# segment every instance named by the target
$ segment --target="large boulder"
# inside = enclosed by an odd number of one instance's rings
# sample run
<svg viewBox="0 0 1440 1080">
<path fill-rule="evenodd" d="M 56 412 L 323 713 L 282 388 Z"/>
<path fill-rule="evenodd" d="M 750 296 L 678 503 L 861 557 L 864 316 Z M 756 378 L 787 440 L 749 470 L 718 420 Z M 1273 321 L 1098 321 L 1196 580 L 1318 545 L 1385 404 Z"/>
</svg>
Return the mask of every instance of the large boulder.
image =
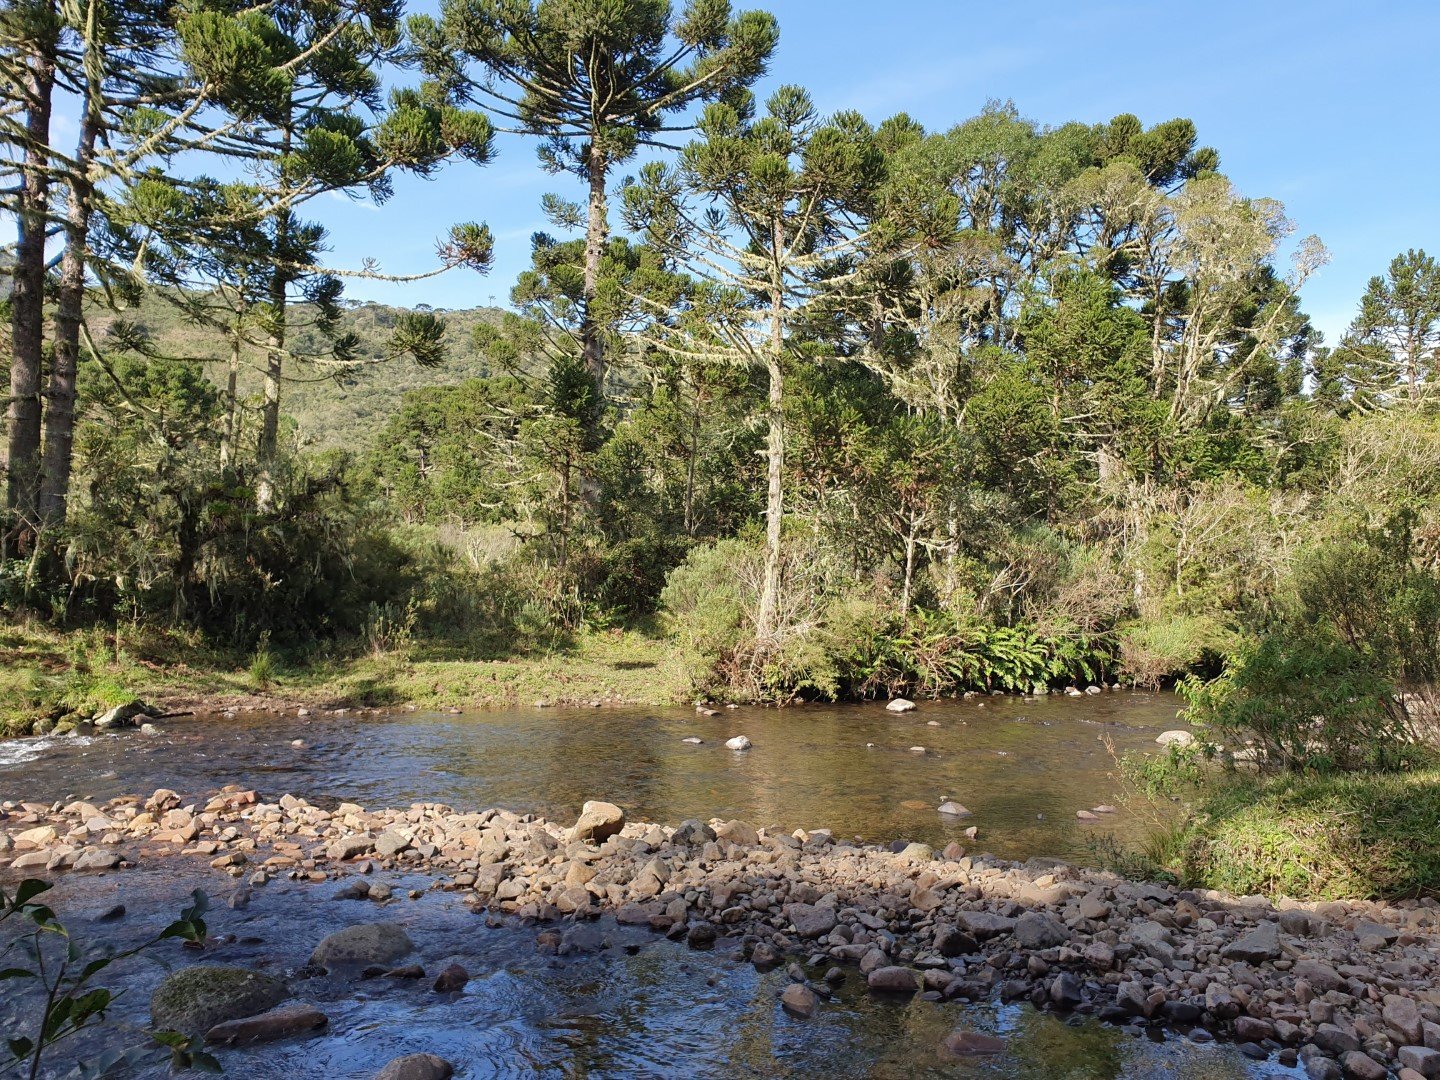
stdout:
<svg viewBox="0 0 1440 1080">
<path fill-rule="evenodd" d="M 284 981 L 269 975 L 243 968 L 213 965 L 197 965 L 171 973 L 153 993 L 150 1001 L 152 1025 L 158 1030 L 173 1030 L 189 1035 L 203 1035 L 223 1022 L 262 1013 L 275 1007 L 289 995 Z"/>
<path fill-rule="evenodd" d="M 158 710 L 137 699 L 111 708 L 94 718 L 93 723 L 96 728 L 103 729 L 135 726 L 139 717 L 154 717 L 159 715 Z"/>
<path fill-rule="evenodd" d="M 1253 930 L 1222 948 L 1221 955 L 1225 960 L 1242 962 L 1257 966 L 1267 961 L 1279 958 L 1281 954 L 1277 923 L 1268 921 L 1261 923 Z"/>
<path fill-rule="evenodd" d="M 837 915 L 835 909 L 828 905 L 813 905 L 801 903 L 786 904 L 783 910 L 784 915 L 794 925 L 796 933 L 802 938 L 813 939 L 818 938 L 834 929 L 837 923 Z"/>
<path fill-rule="evenodd" d="M 592 840 L 599 843 L 621 832 L 626 820 L 624 811 L 619 807 L 611 803 L 600 801 L 589 801 L 583 805 L 581 814 L 571 832 L 571 840 Z"/>
<path fill-rule="evenodd" d="M 335 967 L 390 964 L 409 954 L 415 946 L 401 927 L 390 923 L 373 923 L 347 927 L 324 938 L 314 950 L 310 959 L 311 964 L 328 969 Z"/>
</svg>

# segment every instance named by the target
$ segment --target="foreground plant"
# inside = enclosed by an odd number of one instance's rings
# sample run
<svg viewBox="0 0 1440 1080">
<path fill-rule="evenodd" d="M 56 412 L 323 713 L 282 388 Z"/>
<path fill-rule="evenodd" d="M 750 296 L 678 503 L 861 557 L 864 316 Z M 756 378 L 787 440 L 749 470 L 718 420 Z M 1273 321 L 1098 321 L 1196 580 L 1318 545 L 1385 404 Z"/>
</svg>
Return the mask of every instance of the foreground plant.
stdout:
<svg viewBox="0 0 1440 1080">
<path fill-rule="evenodd" d="M 8 1036 L 0 1062 L 0 1074 L 12 1070 L 33 1080 L 39 1075 L 45 1052 L 67 1038 L 102 1021 L 121 994 L 92 984 L 96 976 L 117 962 L 133 957 L 163 940 L 175 938 L 198 944 L 205 940 L 206 927 L 202 917 L 209 904 L 205 892 L 194 890 L 191 904 L 164 930 L 129 950 L 87 953 L 49 907 L 35 899 L 52 887 L 49 882 L 25 878 L 11 894 L 0 888 L 0 924 L 12 919 L 29 925 L 0 950 L 0 961 L 7 961 L 17 952 L 24 958 L 19 965 L 0 967 L 0 982 L 13 980 L 43 995 L 43 1003 L 33 1025 L 33 1034 Z M 197 1068 L 219 1073 L 218 1061 L 198 1048 L 196 1040 L 174 1031 L 151 1031 L 151 1043 L 121 1050 L 109 1050 L 93 1061 L 76 1066 L 76 1076 L 104 1076 L 119 1065 L 136 1066 L 168 1058 L 173 1069 Z"/>
</svg>

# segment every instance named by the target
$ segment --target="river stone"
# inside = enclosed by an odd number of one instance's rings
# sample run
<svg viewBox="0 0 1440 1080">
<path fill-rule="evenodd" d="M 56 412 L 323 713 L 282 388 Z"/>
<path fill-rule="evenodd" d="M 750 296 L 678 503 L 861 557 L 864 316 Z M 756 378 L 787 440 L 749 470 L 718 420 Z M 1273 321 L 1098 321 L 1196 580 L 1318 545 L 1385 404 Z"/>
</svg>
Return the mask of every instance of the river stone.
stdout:
<svg viewBox="0 0 1440 1080">
<path fill-rule="evenodd" d="M 374 1080 L 449 1080 L 454 1074 L 453 1066 L 446 1060 L 430 1053 L 417 1053 L 394 1059 L 375 1075 Z"/>
<path fill-rule="evenodd" d="M 1297 960 L 1290 974 L 1297 980 L 1304 980 L 1315 990 L 1321 993 L 1344 990 L 1347 986 L 1346 980 L 1332 967 L 1317 960 L 1308 959 Z"/>
<path fill-rule="evenodd" d="M 626 822 L 624 810 L 612 803 L 601 801 L 588 801 L 582 807 L 582 811 L 570 834 L 572 840 L 592 840 L 599 843 L 621 832 Z"/>
<path fill-rule="evenodd" d="M 1222 959 L 1240 961 L 1256 966 L 1279 957 L 1281 952 L 1277 923 L 1267 921 L 1259 924 L 1255 929 L 1227 945 L 1221 951 Z"/>
<path fill-rule="evenodd" d="M 1036 951 L 1061 945 L 1070 940 L 1071 934 L 1068 928 L 1054 917 L 1042 912 L 1028 911 L 1021 914 L 1016 921 L 1013 930 L 1014 939 L 1017 945 L 1028 950 Z"/>
<path fill-rule="evenodd" d="M 411 952 L 414 947 L 407 934 L 398 925 L 387 923 L 374 923 L 347 927 L 324 938 L 314 950 L 310 959 L 310 963 L 327 969 L 338 966 L 393 963 Z"/>
<path fill-rule="evenodd" d="M 800 1018 L 808 1018 L 812 1016 L 817 1006 L 817 995 L 809 988 L 799 983 L 790 983 L 781 994 L 781 1004 L 785 1011 Z"/>
<path fill-rule="evenodd" d="M 1400 1046 L 1397 1055 L 1397 1060 L 1402 1067 L 1412 1070 L 1429 1080 L 1440 1076 L 1440 1051 L 1422 1046 Z"/>
<path fill-rule="evenodd" d="M 890 701 L 886 707 L 887 711 L 894 713 L 907 713 L 913 711 L 917 708 L 916 704 L 912 701 L 902 698 L 897 698 Z"/>
<path fill-rule="evenodd" d="M 957 818 L 971 816 L 971 811 L 961 804 L 952 800 L 947 800 L 938 807 L 938 812 L 943 815 Z"/>
<path fill-rule="evenodd" d="M 1195 736 L 1190 732 L 1182 730 L 1166 730 L 1156 737 L 1155 742 L 1162 747 L 1168 747 L 1172 746 L 1185 747 L 1193 745 L 1196 741 Z"/>
<path fill-rule="evenodd" d="M 910 968 L 898 966 L 886 966 L 874 969 L 867 975 L 867 984 L 870 990 L 894 993 L 914 993 L 920 986 L 915 972 Z"/>
<path fill-rule="evenodd" d="M 1350 1051 L 1341 1057 L 1342 1074 L 1349 1080 L 1386 1080 L 1390 1070 L 1361 1051 Z"/>
<path fill-rule="evenodd" d="M 1006 1040 L 996 1036 L 965 1029 L 952 1031 L 942 1042 L 941 1051 L 942 1057 L 959 1058 L 1000 1054 L 1005 1052 L 1007 1045 Z"/>
<path fill-rule="evenodd" d="M 111 850 L 96 848 L 91 848 L 82 852 L 73 865 L 74 870 L 95 870 L 100 871 L 112 869 L 120 865 L 121 859 L 120 853 Z"/>
<path fill-rule="evenodd" d="M 1382 1017 L 1387 1027 L 1399 1037 L 1397 1041 L 1403 1044 L 1419 1045 L 1423 1042 L 1423 1020 L 1415 1000 L 1396 994 L 1387 994 L 1384 998 Z"/>
<path fill-rule="evenodd" d="M 396 855 L 410 847 L 412 842 L 410 838 L 395 830 L 387 829 L 378 836 L 374 843 L 374 850 L 380 857 L 388 857 Z"/>
<path fill-rule="evenodd" d="M 1048 988 L 1049 997 L 1057 1006 L 1063 1009 L 1073 1009 L 1083 1002 L 1083 991 L 1081 982 L 1073 973 L 1063 972 L 1055 978 Z"/>
<path fill-rule="evenodd" d="M 234 1045 L 275 1040 L 325 1027 L 329 1020 L 325 1014 L 307 1003 L 277 1008 L 257 1015 L 222 1022 L 210 1028 L 205 1037 L 206 1043 Z"/>
<path fill-rule="evenodd" d="M 173 1030 L 189 1035 L 201 1035 L 223 1022 L 262 1013 L 276 1006 L 289 995 L 283 981 L 266 974 L 242 968 L 213 965 L 197 965 L 179 970 L 167 976 L 152 994 L 150 1003 L 152 1024 L 158 1030 Z"/>
<path fill-rule="evenodd" d="M 97 729 L 134 726 L 137 717 L 156 715 L 151 707 L 137 699 L 112 708 L 94 718 L 93 723 Z"/>
<path fill-rule="evenodd" d="M 937 928 L 935 935 L 935 949 L 942 957 L 951 958 L 972 954 L 979 951 L 979 945 L 974 936 L 949 925 L 942 925 Z"/>
<path fill-rule="evenodd" d="M 752 749 L 753 743 L 743 734 L 734 737 L 726 741 L 725 746 L 731 750 L 742 751 Z"/>
<path fill-rule="evenodd" d="M 962 929 L 968 932 L 977 939 L 982 940 L 1013 931 L 1016 925 L 1016 920 L 984 911 L 961 911 L 957 916 L 957 921 Z"/>
<path fill-rule="evenodd" d="M 800 903 L 793 903 L 785 906 L 783 910 L 784 915 L 795 927 L 796 933 L 803 938 L 814 939 L 830 932 L 836 926 L 837 918 L 835 909 L 827 905 L 815 905 Z"/>
<path fill-rule="evenodd" d="M 745 847 L 752 847 L 758 845 L 759 841 L 758 832 L 754 826 L 746 822 L 738 820 L 730 820 L 715 828 L 715 832 L 718 838 Z"/>
</svg>

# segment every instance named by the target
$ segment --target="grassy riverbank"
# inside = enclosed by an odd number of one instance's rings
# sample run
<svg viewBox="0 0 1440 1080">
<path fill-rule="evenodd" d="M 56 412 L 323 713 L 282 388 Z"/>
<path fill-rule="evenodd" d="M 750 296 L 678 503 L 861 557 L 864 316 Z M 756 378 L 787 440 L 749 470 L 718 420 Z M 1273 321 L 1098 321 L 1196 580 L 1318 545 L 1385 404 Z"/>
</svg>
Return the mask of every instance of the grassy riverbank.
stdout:
<svg viewBox="0 0 1440 1080">
<path fill-rule="evenodd" d="M 233 705 L 346 707 L 415 705 L 424 708 L 476 708 L 545 701 L 555 704 L 606 703 L 674 704 L 686 700 L 690 686 L 669 642 L 634 631 L 607 630 L 578 635 L 546 649 L 503 658 L 456 656 L 414 644 L 385 653 L 328 649 L 306 652 L 245 654 L 214 649 L 178 633 L 123 627 L 114 630 L 62 633 L 38 625 L 5 627 L 0 633 L 0 732 L 13 736 L 30 732 L 37 722 L 84 718 L 137 697 L 171 709 L 222 709 Z"/>
<path fill-rule="evenodd" d="M 1182 817 L 1157 829 L 1132 870 L 1169 873 L 1185 885 L 1210 887 L 1238 895 L 1260 894 L 1306 900 L 1371 898 L 1396 899 L 1440 894 L 1440 768 L 1440 764 L 1403 772 L 1258 776 L 1242 774 L 1207 777 Z"/>
</svg>

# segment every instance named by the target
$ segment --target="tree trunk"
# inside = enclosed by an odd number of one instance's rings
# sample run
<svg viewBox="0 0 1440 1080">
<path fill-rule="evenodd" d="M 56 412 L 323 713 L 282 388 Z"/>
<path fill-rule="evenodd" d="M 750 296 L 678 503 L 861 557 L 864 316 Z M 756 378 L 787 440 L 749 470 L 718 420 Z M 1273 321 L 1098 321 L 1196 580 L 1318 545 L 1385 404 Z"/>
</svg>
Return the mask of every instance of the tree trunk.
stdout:
<svg viewBox="0 0 1440 1080">
<path fill-rule="evenodd" d="M 238 400 L 237 389 L 241 347 L 241 334 L 238 318 L 231 341 L 231 352 L 228 365 L 225 395 L 225 415 L 220 450 L 220 467 L 225 470 L 234 464 L 235 446 L 238 436 Z"/>
<path fill-rule="evenodd" d="M 581 332 L 584 365 L 593 385 L 592 415 L 598 416 L 602 405 L 606 370 L 601 329 L 591 309 L 597 292 L 605 245 L 608 238 L 606 179 L 608 165 L 597 140 L 592 140 L 588 165 L 589 191 L 583 284 L 584 309 L 582 313 Z"/>
<path fill-rule="evenodd" d="M 22 91 L 27 100 L 26 130 L 28 143 L 22 168 L 22 187 L 17 212 L 18 237 L 12 296 L 12 349 L 7 454 L 7 508 L 15 517 L 14 532 L 6 537 L 5 554 L 23 553 L 29 546 L 38 523 L 38 495 L 41 466 L 41 388 L 44 318 L 45 243 L 47 229 L 49 189 L 48 168 L 51 110 L 56 64 L 52 42 L 43 43 L 30 58 Z"/>
<path fill-rule="evenodd" d="M 783 413 L 784 286 L 780 261 L 783 255 L 783 225 L 778 218 L 773 225 L 772 238 L 775 262 L 771 290 L 770 349 L 767 355 L 768 397 L 766 548 L 763 580 L 756 625 L 757 645 L 767 645 L 775 634 L 778 609 L 783 515 L 784 420 Z"/>
<path fill-rule="evenodd" d="M 914 521 L 908 524 L 904 540 L 905 559 L 904 568 L 904 577 L 900 611 L 902 617 L 907 615 L 910 609 L 915 565 L 916 540 Z"/>
<path fill-rule="evenodd" d="M 91 102 L 84 111 L 74 169 L 68 180 L 69 190 L 65 230 L 65 249 L 62 259 L 55 319 L 55 339 L 44 421 L 43 475 L 40 496 L 40 515 L 47 527 L 65 523 L 72 471 L 80 329 L 83 311 L 89 226 L 92 212 L 94 191 L 89 173 L 101 118 Z"/>
</svg>

